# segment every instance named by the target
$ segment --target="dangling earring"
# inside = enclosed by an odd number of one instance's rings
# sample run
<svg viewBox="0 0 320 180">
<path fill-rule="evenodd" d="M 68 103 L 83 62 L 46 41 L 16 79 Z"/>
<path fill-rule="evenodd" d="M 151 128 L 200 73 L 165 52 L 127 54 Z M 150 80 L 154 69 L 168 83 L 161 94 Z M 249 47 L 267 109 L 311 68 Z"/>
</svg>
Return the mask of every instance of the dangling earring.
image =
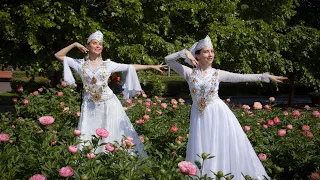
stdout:
<svg viewBox="0 0 320 180">
<path fill-rule="evenodd" d="M 86 60 L 91 60 L 89 59 L 89 55 L 88 53 L 85 57 Z"/>
</svg>

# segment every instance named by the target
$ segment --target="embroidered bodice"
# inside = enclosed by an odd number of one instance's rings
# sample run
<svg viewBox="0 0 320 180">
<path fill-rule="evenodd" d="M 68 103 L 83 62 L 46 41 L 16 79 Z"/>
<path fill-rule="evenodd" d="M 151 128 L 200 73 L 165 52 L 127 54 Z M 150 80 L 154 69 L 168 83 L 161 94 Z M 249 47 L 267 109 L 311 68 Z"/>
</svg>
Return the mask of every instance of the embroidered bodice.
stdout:
<svg viewBox="0 0 320 180">
<path fill-rule="evenodd" d="M 90 62 L 83 59 L 74 59 L 66 56 L 64 61 L 66 61 L 68 66 L 72 67 L 81 77 L 83 84 L 84 93 L 83 98 L 86 101 L 90 101 L 96 103 L 103 102 L 115 96 L 113 92 L 108 85 L 108 80 L 110 76 L 113 72 L 117 72 L 126 71 L 125 82 L 123 86 L 124 92 L 124 98 L 128 98 L 133 96 L 139 91 L 141 91 L 141 87 L 134 67 L 132 65 L 126 64 L 116 63 L 108 59 L 108 60 L 104 61 L 100 61 L 99 65 L 95 69 L 91 69 Z"/>
<path fill-rule="evenodd" d="M 198 111 L 199 115 L 202 115 L 205 108 L 208 104 L 213 102 L 215 99 L 219 99 L 218 92 L 220 82 L 250 82 L 261 81 L 268 82 L 270 81 L 268 77 L 269 73 L 259 74 L 243 74 L 233 73 L 222 70 L 212 68 L 208 69 L 206 74 L 202 75 L 198 67 L 192 69 L 177 62 L 176 60 L 179 58 L 185 58 L 186 62 L 190 64 L 190 62 L 185 55 L 184 50 L 177 52 L 167 56 L 165 58 L 166 63 L 180 75 L 184 77 L 188 81 L 191 97 L 192 95 L 193 104 L 198 105 Z"/>
<path fill-rule="evenodd" d="M 199 104 L 198 105 L 198 111 L 201 116 L 207 104 L 213 102 L 214 98 L 219 96 L 218 95 L 219 83 L 217 77 L 218 77 L 218 73 L 216 69 L 211 68 L 205 73 L 207 74 L 202 75 L 200 70 L 198 68 L 194 68 L 191 73 L 188 79 L 189 88 L 191 93 L 193 103 Z"/>
</svg>

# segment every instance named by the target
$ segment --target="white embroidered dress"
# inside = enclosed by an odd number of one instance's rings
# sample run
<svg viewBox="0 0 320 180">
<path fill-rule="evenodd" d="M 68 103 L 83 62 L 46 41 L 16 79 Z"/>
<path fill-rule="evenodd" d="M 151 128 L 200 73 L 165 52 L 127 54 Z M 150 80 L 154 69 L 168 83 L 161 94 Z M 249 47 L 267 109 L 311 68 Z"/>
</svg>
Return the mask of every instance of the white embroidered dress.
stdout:
<svg viewBox="0 0 320 180">
<path fill-rule="evenodd" d="M 135 95 L 135 93 L 141 89 L 136 73 L 135 68 L 131 65 L 116 63 L 110 60 L 102 61 L 100 63 L 96 69 L 91 69 L 89 62 L 82 59 L 74 59 L 69 57 L 65 57 L 64 62 L 65 70 L 67 65 L 73 68 L 76 72 L 80 74 L 83 84 L 84 89 L 83 100 L 81 108 L 81 113 L 78 128 L 81 132 L 81 140 L 84 141 L 88 140 L 91 141 L 92 135 L 96 135 L 96 128 L 103 128 L 109 131 L 109 135 L 107 138 L 103 138 L 103 142 L 109 142 L 114 143 L 115 140 L 121 145 L 122 136 L 133 136 L 136 149 L 141 153 L 143 148 L 143 145 L 139 139 L 138 135 L 126 114 L 120 102 L 108 85 L 108 80 L 112 72 L 128 71 L 127 72 L 126 82 L 124 86 L 125 94 L 125 98 L 129 98 L 129 96 Z M 101 152 L 105 151 L 104 146 L 100 146 L 95 152 Z M 128 91 L 128 86 L 132 87 L 129 93 Z M 83 144 L 79 144 L 79 148 L 81 149 Z"/>
<path fill-rule="evenodd" d="M 265 170 L 237 119 L 229 108 L 218 96 L 219 82 L 237 82 L 260 81 L 269 82 L 268 73 L 262 74 L 238 74 L 212 68 L 208 69 L 203 76 L 198 68 L 192 69 L 177 62 L 175 60 L 179 58 L 186 58 L 183 50 L 167 56 L 165 59 L 169 66 L 174 69 L 177 73 L 185 78 L 188 83 L 193 103 L 191 109 L 189 135 L 187 149 L 187 155 L 186 160 L 193 163 L 197 160 L 202 162 L 198 156 L 205 152 L 215 157 L 205 161 L 203 168 L 203 174 L 208 174 L 209 177 L 215 177 L 211 171 L 216 172 L 221 171 L 225 174 L 230 173 L 235 176 L 233 179 L 238 180 L 243 179 L 241 172 L 245 175 L 249 175 L 255 179 L 264 179 L 264 175 L 269 179 Z"/>
</svg>

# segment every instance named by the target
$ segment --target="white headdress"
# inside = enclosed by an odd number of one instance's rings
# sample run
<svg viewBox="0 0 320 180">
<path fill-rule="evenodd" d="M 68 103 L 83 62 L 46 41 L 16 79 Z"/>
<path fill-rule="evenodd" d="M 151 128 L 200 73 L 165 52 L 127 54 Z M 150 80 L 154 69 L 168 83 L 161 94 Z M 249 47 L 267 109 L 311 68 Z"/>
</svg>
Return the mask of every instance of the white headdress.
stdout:
<svg viewBox="0 0 320 180">
<path fill-rule="evenodd" d="M 213 47 L 210 37 L 207 35 L 204 39 L 200 40 L 193 45 L 189 50 L 195 58 L 195 52 L 202 49 L 204 47 L 208 47 L 213 48 Z"/>
<path fill-rule="evenodd" d="M 103 36 L 102 32 L 98 30 L 99 31 L 97 31 L 89 36 L 88 40 L 87 41 L 88 44 L 91 40 L 95 39 L 99 41 L 103 41 Z"/>
</svg>

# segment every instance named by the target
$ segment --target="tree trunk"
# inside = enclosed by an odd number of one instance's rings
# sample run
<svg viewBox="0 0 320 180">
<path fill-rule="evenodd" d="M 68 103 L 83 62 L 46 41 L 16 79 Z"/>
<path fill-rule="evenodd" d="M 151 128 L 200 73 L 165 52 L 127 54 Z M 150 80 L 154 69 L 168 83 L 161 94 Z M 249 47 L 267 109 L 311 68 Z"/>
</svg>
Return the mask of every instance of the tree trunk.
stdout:
<svg viewBox="0 0 320 180">
<path fill-rule="evenodd" d="M 295 76 L 296 75 L 293 74 L 289 75 L 289 92 L 288 105 L 289 107 L 293 107 L 294 103 L 294 88 Z"/>
</svg>

